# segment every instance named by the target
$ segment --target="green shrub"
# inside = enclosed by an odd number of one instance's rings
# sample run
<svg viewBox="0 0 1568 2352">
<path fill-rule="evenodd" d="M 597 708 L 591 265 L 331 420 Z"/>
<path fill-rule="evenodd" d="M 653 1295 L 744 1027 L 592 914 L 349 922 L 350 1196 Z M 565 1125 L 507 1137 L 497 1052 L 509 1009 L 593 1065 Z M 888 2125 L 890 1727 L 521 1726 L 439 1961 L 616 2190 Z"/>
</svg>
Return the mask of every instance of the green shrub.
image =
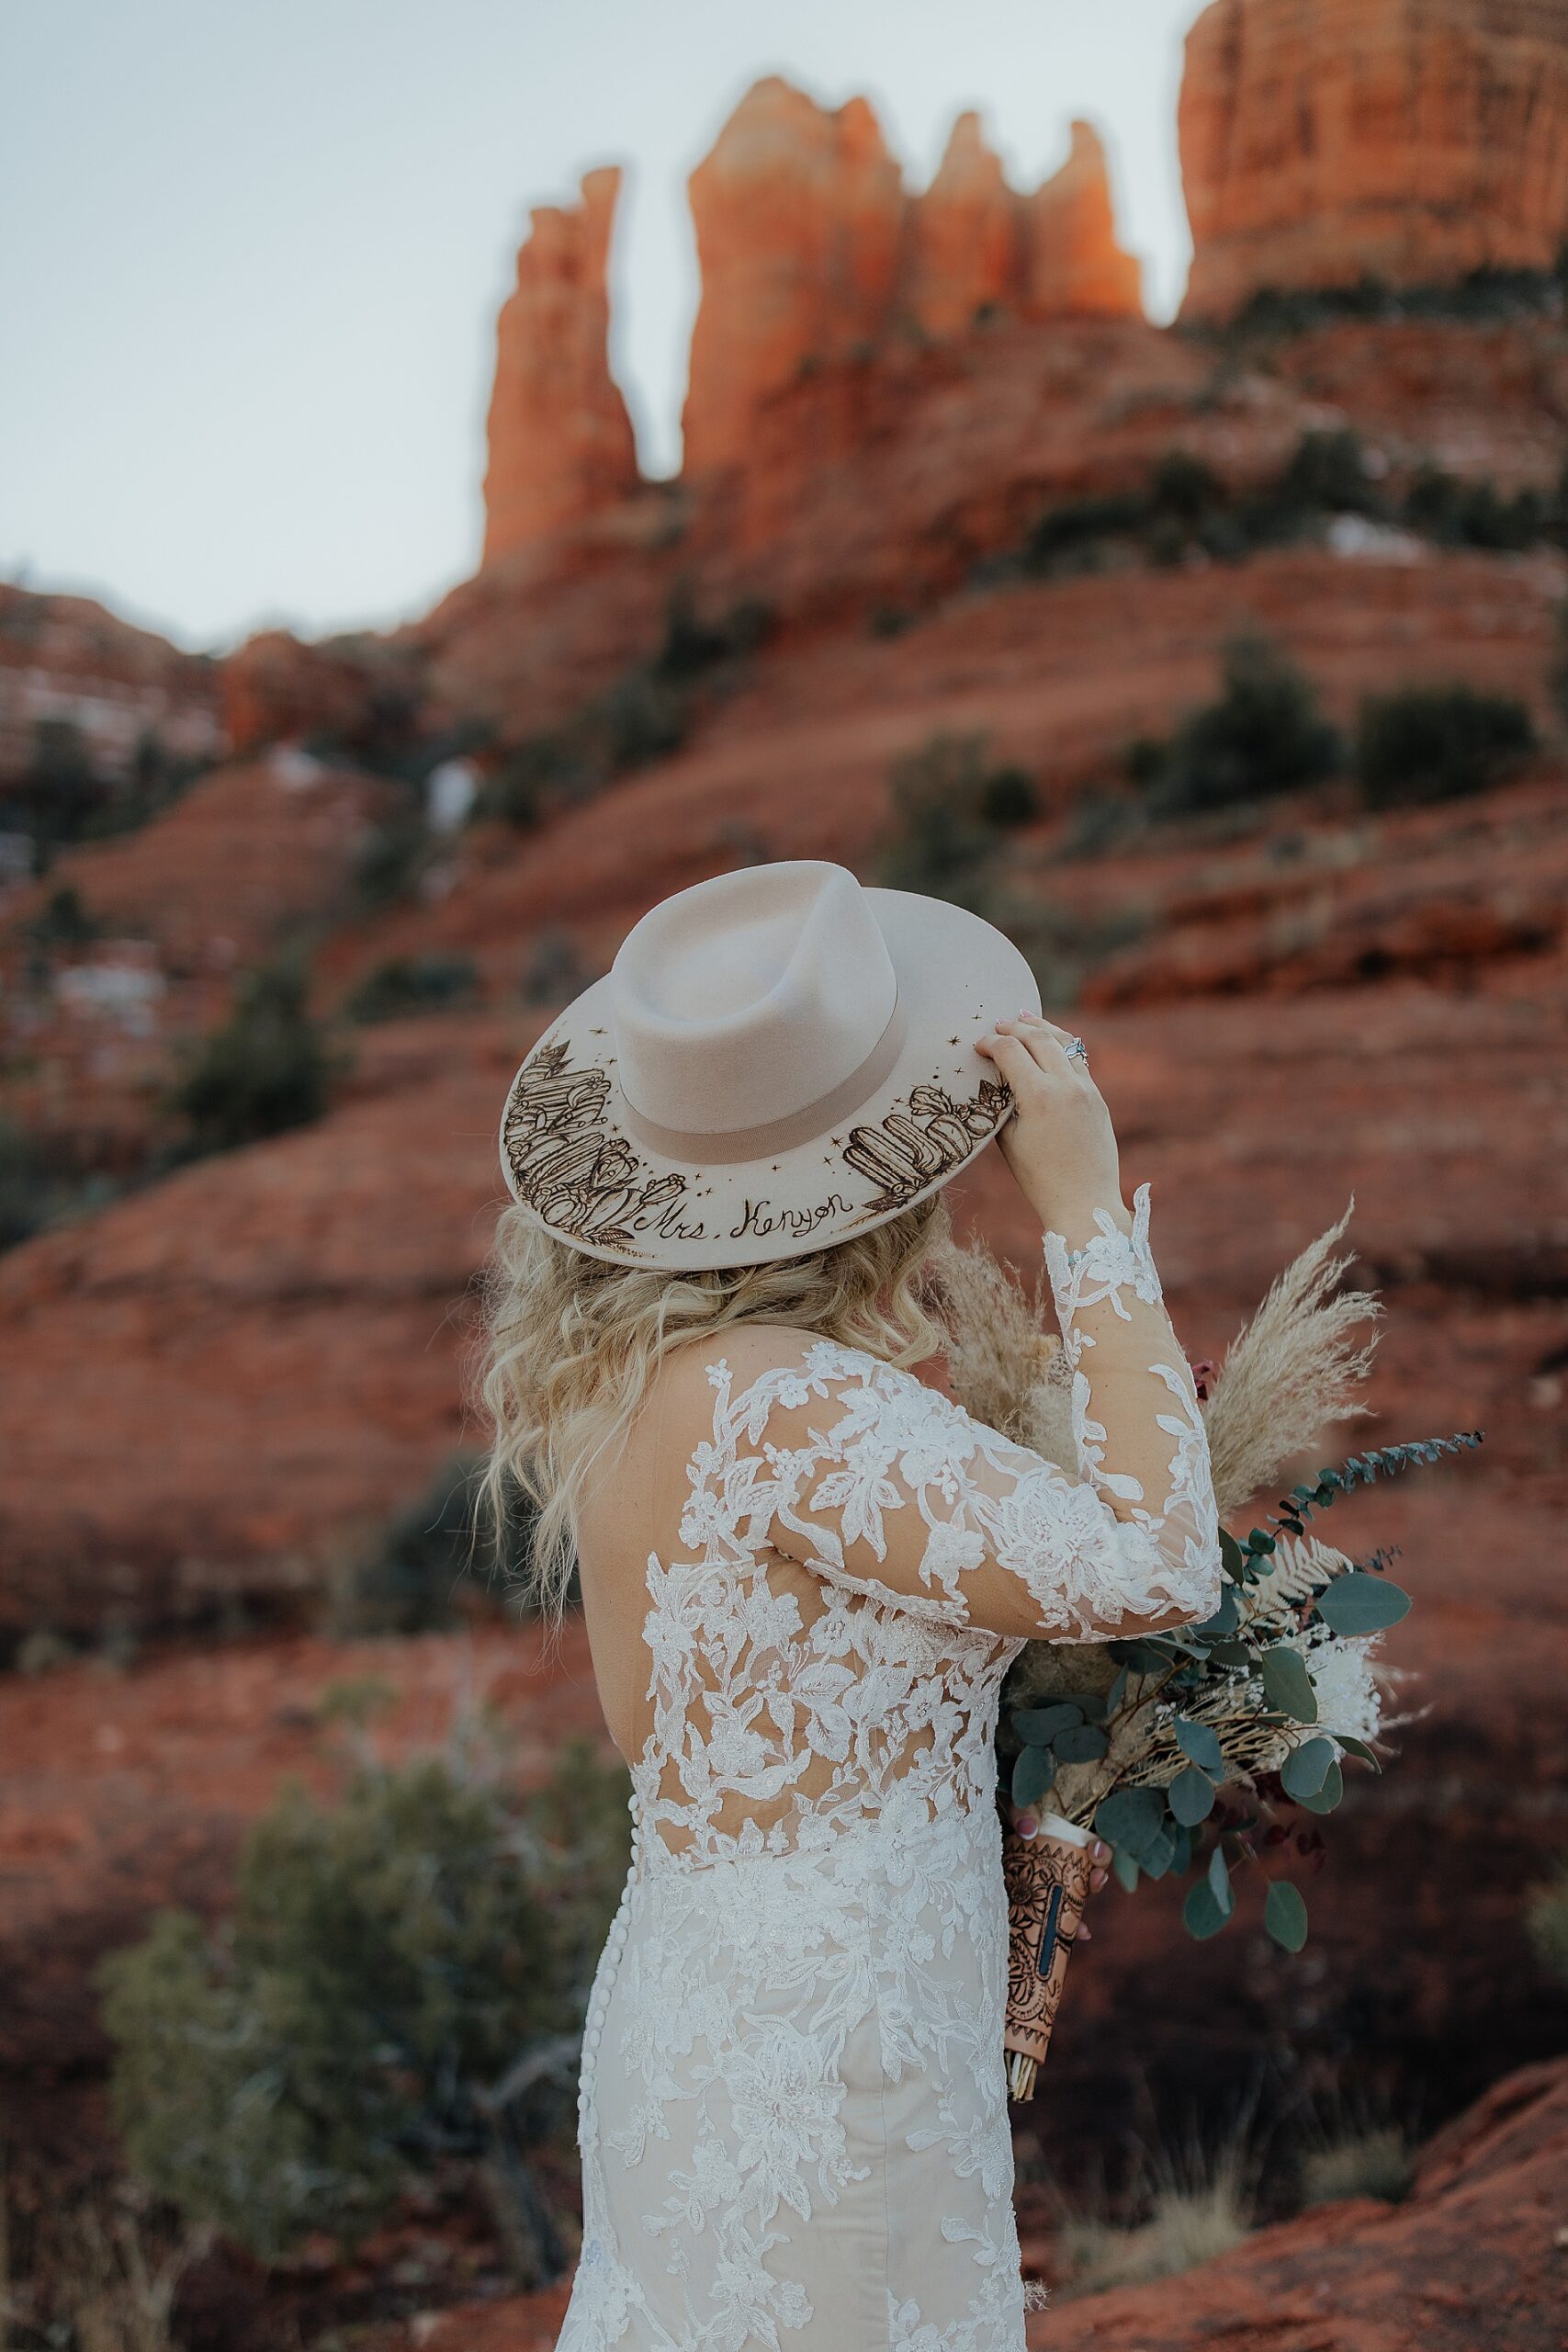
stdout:
<svg viewBox="0 0 1568 2352">
<path fill-rule="evenodd" d="M 360 909 L 367 913 L 379 912 L 411 895 L 431 857 L 431 837 L 421 801 L 410 794 L 403 804 L 367 830 L 356 855 L 354 875 L 355 894 Z"/>
<path fill-rule="evenodd" d="M 1022 552 L 1026 569 L 1045 575 L 1092 568 L 1105 540 L 1138 532 L 1148 520 L 1149 502 L 1144 491 L 1133 490 L 1084 497 L 1051 506 L 1040 515 L 1026 537 Z"/>
<path fill-rule="evenodd" d="M 690 582 L 682 581 L 672 590 L 667 605 L 664 638 L 654 662 L 655 672 L 665 681 L 694 680 L 717 666 L 753 651 L 763 640 L 773 622 L 771 609 L 758 599 L 738 601 L 716 622 L 699 616 Z"/>
<path fill-rule="evenodd" d="M 289 956 L 251 973 L 240 983 L 229 1018 L 208 1036 L 173 1093 L 172 1107 L 187 1125 L 189 1150 L 198 1155 L 232 1148 L 314 1122 L 327 1107 L 332 1069 L 320 1027 L 309 1013 L 305 968 Z"/>
<path fill-rule="evenodd" d="M 984 821 L 999 830 L 1008 831 L 1026 825 L 1037 818 L 1040 808 L 1039 794 L 1033 777 L 1019 766 L 1004 766 L 993 771 L 985 777 L 979 791 L 979 811 Z"/>
<path fill-rule="evenodd" d="M 1225 488 L 1210 465 L 1185 450 L 1177 447 L 1164 454 L 1155 466 L 1150 481 L 1151 503 L 1163 519 L 1192 529 L 1208 513 L 1226 501 Z"/>
<path fill-rule="evenodd" d="M 1529 1936 L 1540 1968 L 1563 1985 L 1568 1987 L 1568 1858 L 1560 1861 L 1552 1876 L 1531 1890 L 1527 1902 L 1526 1916 Z"/>
<path fill-rule="evenodd" d="M 101 934 L 102 923 L 87 910 L 75 886 L 61 885 L 52 891 L 39 912 L 28 921 L 26 933 L 34 944 L 43 949 L 68 948 L 90 944 Z"/>
<path fill-rule="evenodd" d="M 479 994 L 479 969 L 470 956 L 431 951 L 384 960 L 365 976 L 345 1001 L 344 1010 L 350 1018 L 365 1025 L 402 1018 L 443 1012 L 472 1004 Z"/>
<path fill-rule="evenodd" d="M 1349 428 L 1329 431 L 1314 430 L 1304 433 L 1280 479 L 1276 496 L 1286 509 L 1336 512 L 1371 512 L 1377 503 L 1359 437 Z"/>
<path fill-rule="evenodd" d="M 1129 757 L 1129 772 L 1144 787 L 1156 814 L 1190 814 L 1264 801 L 1309 786 L 1333 773 L 1342 756 L 1337 734 L 1321 715 L 1311 682 L 1289 661 L 1263 640 L 1247 637 L 1231 642 L 1223 657 L 1222 691 L 1216 700 L 1192 712 L 1156 752 L 1144 739 Z"/>
<path fill-rule="evenodd" d="M 479 1464 L 472 1456 L 457 1453 L 441 1466 L 417 1499 L 396 1515 L 376 1541 L 345 1564 L 330 1594 L 331 1627 L 336 1635 L 409 1634 L 453 1627 L 473 1611 L 502 1609 L 527 1564 L 533 1515 L 519 1496 L 509 1518 L 504 1556 L 497 1561 L 477 1515 Z"/>
<path fill-rule="evenodd" d="M 893 763 L 888 784 L 897 827 L 878 866 L 877 879 L 885 886 L 937 897 L 978 910 L 991 898 L 1006 831 L 1027 820 L 1036 812 L 1037 797 L 1032 781 L 1018 767 L 993 764 L 984 737 L 938 734 Z"/>
<path fill-rule="evenodd" d="M 36 1144 L 27 1131 L 9 1118 L 0 1117 L 0 1250 L 8 1250 L 31 1238 L 46 1221 L 44 1203 L 45 1179 Z"/>
<path fill-rule="evenodd" d="M 1382 696 L 1369 697 L 1361 706 L 1355 751 L 1355 771 L 1364 801 L 1376 808 L 1462 797 L 1489 789 L 1515 770 L 1535 747 L 1536 732 L 1529 708 L 1514 697 L 1482 693 L 1463 684 L 1407 687 Z"/>
<path fill-rule="evenodd" d="M 333 1803 L 289 1788 L 244 1841 L 232 1919 L 213 1938 L 187 1912 L 162 1912 L 142 1941 L 103 1965 L 104 2020 L 116 2047 L 110 2089 L 132 2170 L 191 2223 L 210 2223 L 263 2260 L 278 2257 L 319 2228 L 355 2241 L 388 2213 L 404 2183 L 438 2165 L 471 2166 L 523 2279 L 531 2284 L 561 2267 L 563 2248 L 527 2159 L 530 2147 L 560 2130 L 592 1962 L 605 1931 L 626 1866 L 626 1778 L 580 1744 L 562 1758 L 554 1787 L 531 1800 L 444 1758 L 360 1765 Z"/>
</svg>

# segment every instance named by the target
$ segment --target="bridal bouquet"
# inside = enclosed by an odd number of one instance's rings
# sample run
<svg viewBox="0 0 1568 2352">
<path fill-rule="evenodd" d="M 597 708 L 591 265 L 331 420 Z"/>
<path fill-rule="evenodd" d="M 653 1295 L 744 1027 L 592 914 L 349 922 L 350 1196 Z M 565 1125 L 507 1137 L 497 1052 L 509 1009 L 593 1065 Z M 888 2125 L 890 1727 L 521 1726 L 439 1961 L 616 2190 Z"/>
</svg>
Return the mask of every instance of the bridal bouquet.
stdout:
<svg viewBox="0 0 1568 2352">
<path fill-rule="evenodd" d="M 1035 1825 L 1032 1838 L 1011 1826 L 1003 1836 L 1012 1933 L 1006 2042 L 1012 2096 L 1029 2097 L 1048 2041 L 1088 1879 L 1090 1836 L 1108 1841 L 1120 1883 L 1190 1875 L 1182 1917 L 1195 1939 L 1217 1934 L 1235 1913 L 1233 1870 L 1252 1863 L 1268 1873 L 1265 1927 L 1285 1950 L 1299 1951 L 1307 1937 L 1306 1904 L 1283 1865 L 1319 1850 L 1322 1838 L 1299 1816 L 1328 1815 L 1340 1801 L 1346 1758 L 1379 1769 L 1375 1746 L 1383 1721 L 1378 1638 L 1411 1607 L 1381 1551 L 1359 1562 L 1324 1540 L 1320 1516 L 1355 1488 L 1480 1443 L 1473 1431 L 1357 1453 L 1279 1494 L 1245 1536 L 1224 1532 L 1224 1596 L 1211 1619 L 1176 1633 L 1100 1644 L 1027 1644 L 1003 1687 L 998 1739 L 1000 1783 Z M 1349 1212 L 1281 1274 L 1218 1369 L 1195 1365 L 1222 1521 L 1244 1514 L 1330 1421 L 1360 1414 L 1379 1304 L 1370 1292 L 1338 1290 L 1349 1259 L 1334 1254 Z M 1074 1464 L 1069 1391 L 1059 1341 L 1044 1330 L 1039 1287 L 1032 1299 L 979 1242 L 945 1250 L 941 1267 L 954 1391 L 970 1411 L 1066 1467 Z"/>
</svg>

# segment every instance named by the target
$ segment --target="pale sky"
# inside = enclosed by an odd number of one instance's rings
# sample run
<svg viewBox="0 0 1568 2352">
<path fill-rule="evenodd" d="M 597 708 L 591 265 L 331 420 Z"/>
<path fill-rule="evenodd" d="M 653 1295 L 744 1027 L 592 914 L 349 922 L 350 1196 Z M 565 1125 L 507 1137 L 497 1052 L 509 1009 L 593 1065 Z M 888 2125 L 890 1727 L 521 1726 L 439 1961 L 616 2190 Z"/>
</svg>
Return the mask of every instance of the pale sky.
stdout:
<svg viewBox="0 0 1568 2352">
<path fill-rule="evenodd" d="M 683 181 L 749 83 L 777 70 L 830 105 L 865 92 L 913 187 L 930 179 L 955 112 L 976 105 L 1017 185 L 1032 185 L 1063 158 L 1070 118 L 1086 114 L 1108 136 L 1122 239 L 1144 259 L 1150 312 L 1168 317 L 1179 299 L 1189 251 L 1174 142 L 1181 39 L 1199 0 L 0 0 L 0 576 L 92 594 L 187 644 L 220 646 L 276 620 L 310 633 L 415 615 L 475 567 L 494 322 L 530 205 L 570 198 L 583 169 L 615 160 L 629 169 L 616 239 L 612 361 L 636 417 L 645 471 L 673 471 L 696 275 Z"/>
</svg>

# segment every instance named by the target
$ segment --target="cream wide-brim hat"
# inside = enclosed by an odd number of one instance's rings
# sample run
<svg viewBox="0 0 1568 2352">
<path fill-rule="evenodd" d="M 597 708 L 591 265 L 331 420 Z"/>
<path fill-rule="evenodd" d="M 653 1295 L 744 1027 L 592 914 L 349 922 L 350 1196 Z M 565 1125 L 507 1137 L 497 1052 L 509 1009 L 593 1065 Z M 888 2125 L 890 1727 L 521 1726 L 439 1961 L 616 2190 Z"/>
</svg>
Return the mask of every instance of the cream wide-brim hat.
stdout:
<svg viewBox="0 0 1568 2352">
<path fill-rule="evenodd" d="M 845 867 L 798 860 L 724 873 L 663 900 L 629 932 L 609 973 L 566 1007 L 525 1059 L 507 1094 L 500 1139 L 506 1186 L 525 1213 L 563 1242 L 601 1261 L 678 1271 L 736 1267 L 802 1256 L 886 1223 L 948 1182 L 982 1151 L 1011 1113 L 1010 1094 L 975 1045 L 999 1019 L 1039 1009 L 1038 984 L 1018 947 L 984 919 L 941 899 L 863 886 Z"/>
</svg>

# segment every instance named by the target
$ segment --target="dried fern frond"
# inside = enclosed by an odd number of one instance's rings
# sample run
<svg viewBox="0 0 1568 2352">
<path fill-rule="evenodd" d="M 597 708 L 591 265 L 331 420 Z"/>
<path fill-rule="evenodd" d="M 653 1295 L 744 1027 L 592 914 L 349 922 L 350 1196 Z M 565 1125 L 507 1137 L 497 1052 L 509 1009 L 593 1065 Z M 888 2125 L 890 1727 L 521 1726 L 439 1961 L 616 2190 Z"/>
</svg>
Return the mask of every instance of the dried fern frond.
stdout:
<svg viewBox="0 0 1568 2352">
<path fill-rule="evenodd" d="M 1362 1290 L 1334 1295 L 1351 1256 L 1334 1254 L 1353 1210 L 1353 1201 L 1338 1222 L 1308 1246 L 1277 1279 L 1257 1313 L 1232 1341 L 1216 1380 L 1204 1419 L 1221 1520 L 1241 1510 L 1258 1492 L 1275 1481 L 1287 1461 L 1317 1440 L 1325 1423 L 1363 1414 L 1369 1409 L 1359 1393 L 1371 1365 L 1377 1337 L 1353 1338 L 1356 1327 L 1372 1322 L 1382 1311 L 1375 1295 Z"/>
<path fill-rule="evenodd" d="M 1237 1591 L 1237 1605 L 1244 1623 L 1289 1611 L 1351 1567 L 1348 1556 L 1313 1533 L 1298 1537 L 1280 1533 L 1275 1551 L 1252 1583 Z"/>
<path fill-rule="evenodd" d="M 980 1238 L 960 1245 L 946 1239 L 934 1250 L 931 1264 L 939 1310 L 949 1336 L 948 1364 L 954 1395 L 974 1417 L 1066 1469 L 1075 1464 L 1069 1399 L 1060 1340 L 1045 1329 L 1040 1288 L 1031 1296 L 1013 1268 L 998 1261 Z"/>
</svg>

